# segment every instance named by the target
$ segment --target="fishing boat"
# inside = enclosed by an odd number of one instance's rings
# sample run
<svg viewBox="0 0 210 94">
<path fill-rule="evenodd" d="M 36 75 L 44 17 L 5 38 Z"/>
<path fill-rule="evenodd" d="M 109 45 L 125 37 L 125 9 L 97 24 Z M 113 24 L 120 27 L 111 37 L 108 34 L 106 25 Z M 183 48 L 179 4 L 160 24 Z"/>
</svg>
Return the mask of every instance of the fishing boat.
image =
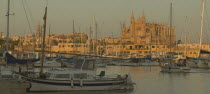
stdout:
<svg viewBox="0 0 210 94">
<path fill-rule="evenodd" d="M 58 69 L 53 69 L 45 73 L 45 76 L 41 78 L 34 78 L 25 76 L 22 78 L 31 83 L 31 86 L 30 91 L 72 91 L 91 90 L 130 90 L 134 89 L 134 84 L 131 79 L 131 76 L 127 74 L 123 76 L 119 75 L 111 76 L 107 76 L 105 75 L 105 71 L 100 71 L 102 72 L 98 75 L 96 75 L 96 69 L 95 65 L 96 61 L 95 59 L 91 59 L 85 58 L 87 59 L 78 59 L 77 64 L 76 62 L 75 68 L 71 69 L 66 68 Z"/>
</svg>

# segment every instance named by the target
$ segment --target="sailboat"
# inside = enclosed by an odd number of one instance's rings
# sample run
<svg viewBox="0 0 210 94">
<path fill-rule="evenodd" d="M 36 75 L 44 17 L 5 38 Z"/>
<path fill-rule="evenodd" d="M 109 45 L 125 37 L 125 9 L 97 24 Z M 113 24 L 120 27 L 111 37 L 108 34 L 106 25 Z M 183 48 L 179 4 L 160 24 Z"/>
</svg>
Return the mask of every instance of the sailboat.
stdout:
<svg viewBox="0 0 210 94">
<path fill-rule="evenodd" d="M 186 60 L 185 59 L 182 63 L 178 63 L 173 60 L 172 59 L 172 54 L 170 51 L 169 56 L 170 54 L 169 58 L 170 57 L 169 59 L 163 61 L 167 63 L 163 63 L 161 67 L 161 71 L 164 72 L 189 72 L 190 71 L 190 67 L 187 66 Z M 170 31 L 171 33 L 172 23 L 172 4 L 171 2 L 170 15 Z M 171 43 L 171 34 L 170 37 L 170 47 L 172 46 Z M 170 50 L 171 51 L 171 47 L 170 49 Z"/>
<path fill-rule="evenodd" d="M 208 57 L 202 57 L 200 56 L 201 52 L 202 44 L 202 35 L 203 31 L 204 17 L 205 1 L 205 0 L 202 0 L 202 11 L 201 24 L 200 40 L 199 48 L 198 59 L 198 63 L 197 64 L 198 68 L 209 68 L 208 63 L 210 63 L 210 58 Z"/>
<path fill-rule="evenodd" d="M 9 51 L 8 47 L 9 49 L 9 23 L 10 17 L 8 16 L 12 15 L 10 13 L 10 0 L 8 0 L 8 5 L 7 16 L 6 14 L 7 18 L 7 29 L 6 46 L 6 50 L 2 55 L 1 59 L 6 59 L 1 61 L 3 65 L 0 65 L 0 92 L 4 94 L 26 94 L 26 92 L 29 86 L 29 84 L 22 80 L 20 75 L 19 75 L 15 73 L 14 74 L 15 68 L 19 68 L 17 66 L 13 66 L 8 64 L 7 61 L 10 59 L 6 58 L 6 56 L 8 53 Z"/>
<path fill-rule="evenodd" d="M 31 86 L 30 91 L 72 91 L 91 90 L 130 90 L 134 89 L 134 84 L 131 79 L 130 75 L 126 75 L 122 76 L 120 75 L 109 77 L 105 75 L 105 71 L 100 71 L 102 72 L 98 75 L 96 75 L 95 66 L 95 59 L 84 58 L 82 59 L 78 59 L 77 64 L 76 62 L 75 68 L 71 69 L 61 68 L 63 69 L 55 69 L 49 70 L 44 78 L 36 78 L 24 77 L 24 79 L 30 82 L 32 87 Z"/>
</svg>

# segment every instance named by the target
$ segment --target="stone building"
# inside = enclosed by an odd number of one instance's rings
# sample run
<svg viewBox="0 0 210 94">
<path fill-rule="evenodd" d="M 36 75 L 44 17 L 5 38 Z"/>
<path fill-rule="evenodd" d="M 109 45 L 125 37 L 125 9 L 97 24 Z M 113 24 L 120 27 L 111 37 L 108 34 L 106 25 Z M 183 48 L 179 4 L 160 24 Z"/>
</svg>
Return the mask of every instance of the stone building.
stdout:
<svg viewBox="0 0 210 94">
<path fill-rule="evenodd" d="M 130 19 L 130 26 L 128 27 L 125 26 L 125 24 L 123 24 L 122 33 L 122 41 L 125 43 L 145 44 L 170 44 L 170 27 L 168 25 L 162 24 L 150 23 L 146 21 L 146 17 L 145 16 L 143 11 L 142 16 L 143 17 L 139 17 L 136 21 L 133 12 Z M 175 29 L 173 28 L 171 28 L 171 43 L 174 44 L 176 40 L 175 37 Z"/>
</svg>

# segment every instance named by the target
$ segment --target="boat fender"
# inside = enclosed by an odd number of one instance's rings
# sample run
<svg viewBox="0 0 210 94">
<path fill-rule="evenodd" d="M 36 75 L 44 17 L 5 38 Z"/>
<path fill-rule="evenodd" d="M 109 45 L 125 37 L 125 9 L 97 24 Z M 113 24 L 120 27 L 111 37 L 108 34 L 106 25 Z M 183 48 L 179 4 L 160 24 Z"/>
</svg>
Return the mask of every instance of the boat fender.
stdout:
<svg viewBox="0 0 210 94">
<path fill-rule="evenodd" d="M 71 80 L 71 88 L 75 87 L 74 86 L 74 82 L 72 78 Z"/>
<path fill-rule="evenodd" d="M 84 80 L 80 79 L 80 87 L 84 86 L 83 85 L 83 81 Z"/>
</svg>

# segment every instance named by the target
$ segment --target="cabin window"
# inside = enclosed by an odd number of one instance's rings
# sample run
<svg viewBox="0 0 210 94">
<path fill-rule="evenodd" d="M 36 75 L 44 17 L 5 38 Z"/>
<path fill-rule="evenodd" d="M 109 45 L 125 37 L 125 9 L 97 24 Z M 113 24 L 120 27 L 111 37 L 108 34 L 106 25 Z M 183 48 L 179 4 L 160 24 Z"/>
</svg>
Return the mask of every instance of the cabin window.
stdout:
<svg viewBox="0 0 210 94">
<path fill-rule="evenodd" d="M 70 78 L 70 75 L 68 74 L 56 74 L 56 76 L 54 77 L 59 78 Z"/>
<path fill-rule="evenodd" d="M 77 79 L 87 79 L 87 73 L 77 73 L 79 74 L 74 74 L 74 78 Z"/>
</svg>

